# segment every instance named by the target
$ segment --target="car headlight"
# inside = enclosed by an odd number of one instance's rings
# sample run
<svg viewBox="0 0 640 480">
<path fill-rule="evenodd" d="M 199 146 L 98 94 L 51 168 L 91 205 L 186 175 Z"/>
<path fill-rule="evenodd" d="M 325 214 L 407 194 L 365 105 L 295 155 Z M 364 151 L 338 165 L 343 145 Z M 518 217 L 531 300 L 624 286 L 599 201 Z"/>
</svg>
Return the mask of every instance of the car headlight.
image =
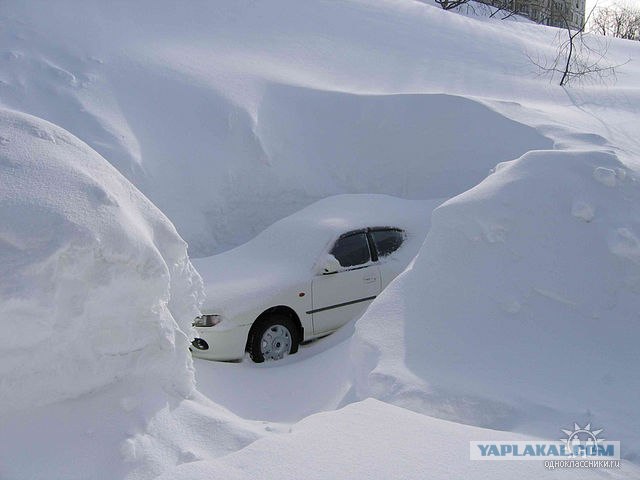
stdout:
<svg viewBox="0 0 640 480">
<path fill-rule="evenodd" d="M 204 315 L 197 317 L 193 323 L 193 327 L 212 327 L 219 324 L 222 320 L 222 316 L 217 314 L 207 314 L 209 315 Z"/>
</svg>

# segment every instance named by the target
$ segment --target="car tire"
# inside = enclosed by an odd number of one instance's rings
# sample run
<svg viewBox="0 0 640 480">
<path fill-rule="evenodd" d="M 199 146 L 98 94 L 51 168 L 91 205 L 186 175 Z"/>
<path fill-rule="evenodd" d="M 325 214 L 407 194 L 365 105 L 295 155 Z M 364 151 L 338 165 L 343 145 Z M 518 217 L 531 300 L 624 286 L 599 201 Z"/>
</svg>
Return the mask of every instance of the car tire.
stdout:
<svg viewBox="0 0 640 480">
<path fill-rule="evenodd" d="M 296 353 L 299 347 L 298 328 L 294 321 L 286 315 L 282 314 L 274 314 L 257 321 L 252 328 L 248 343 L 248 352 L 253 362 L 257 363 L 261 363 L 267 360 L 278 360 L 287 355 Z"/>
</svg>

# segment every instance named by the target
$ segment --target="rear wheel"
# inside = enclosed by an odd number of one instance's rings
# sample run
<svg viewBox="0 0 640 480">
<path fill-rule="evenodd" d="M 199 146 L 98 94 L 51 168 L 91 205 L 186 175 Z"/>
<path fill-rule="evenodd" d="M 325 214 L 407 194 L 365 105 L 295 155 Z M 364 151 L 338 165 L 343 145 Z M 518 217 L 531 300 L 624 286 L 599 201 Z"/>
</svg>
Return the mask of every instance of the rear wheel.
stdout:
<svg viewBox="0 0 640 480">
<path fill-rule="evenodd" d="M 288 316 L 281 314 L 275 314 L 257 322 L 252 329 L 248 344 L 248 348 L 251 359 L 257 363 L 273 360 L 279 360 L 290 354 L 297 353 L 299 342 L 296 325 Z"/>
</svg>

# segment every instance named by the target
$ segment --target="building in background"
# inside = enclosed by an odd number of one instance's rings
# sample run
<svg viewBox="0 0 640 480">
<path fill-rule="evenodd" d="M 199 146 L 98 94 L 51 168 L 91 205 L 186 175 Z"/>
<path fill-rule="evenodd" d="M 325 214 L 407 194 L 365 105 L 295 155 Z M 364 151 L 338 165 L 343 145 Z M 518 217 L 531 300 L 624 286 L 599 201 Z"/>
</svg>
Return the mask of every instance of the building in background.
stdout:
<svg viewBox="0 0 640 480">
<path fill-rule="evenodd" d="M 581 27 L 585 20 L 585 0 L 485 0 L 484 3 L 525 16 L 536 22 L 536 23 L 564 28 L 568 25 L 570 27 L 576 29 Z"/>
</svg>

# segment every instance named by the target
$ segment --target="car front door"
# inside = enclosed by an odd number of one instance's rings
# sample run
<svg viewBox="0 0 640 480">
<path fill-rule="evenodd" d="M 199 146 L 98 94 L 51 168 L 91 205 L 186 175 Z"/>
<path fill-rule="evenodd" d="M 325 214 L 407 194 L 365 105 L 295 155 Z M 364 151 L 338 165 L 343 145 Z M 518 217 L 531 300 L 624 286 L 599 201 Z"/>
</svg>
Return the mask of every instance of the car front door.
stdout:
<svg viewBox="0 0 640 480">
<path fill-rule="evenodd" d="M 378 265 L 372 263 L 370 246 L 366 232 L 353 232 L 342 236 L 336 242 L 331 253 L 338 261 L 342 267 L 340 271 L 316 276 L 312 283 L 312 316 L 314 333 L 319 334 L 333 331 L 352 319 L 361 315 L 369 304 L 379 293 L 381 289 L 381 278 Z"/>
</svg>

